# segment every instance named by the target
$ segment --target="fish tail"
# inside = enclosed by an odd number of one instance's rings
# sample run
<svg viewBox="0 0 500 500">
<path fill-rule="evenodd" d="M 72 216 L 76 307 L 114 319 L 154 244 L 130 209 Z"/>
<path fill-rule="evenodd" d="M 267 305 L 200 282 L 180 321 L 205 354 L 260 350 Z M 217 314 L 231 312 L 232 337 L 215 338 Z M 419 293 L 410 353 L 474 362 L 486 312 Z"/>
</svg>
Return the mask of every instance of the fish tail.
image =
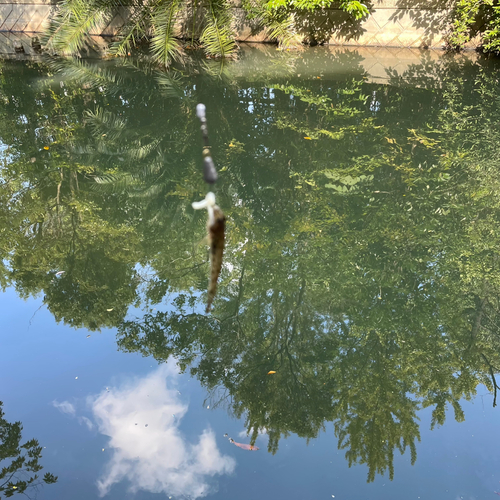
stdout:
<svg viewBox="0 0 500 500">
<path fill-rule="evenodd" d="M 209 225 L 208 230 L 211 243 L 210 248 L 210 265 L 211 263 L 209 286 L 208 285 L 206 313 L 209 312 L 216 293 L 218 279 L 221 271 L 222 265 L 224 247 L 225 231 L 225 218 L 223 213 L 218 206 L 214 206 L 213 221 L 209 221 Z"/>
<path fill-rule="evenodd" d="M 212 284 L 212 280 L 211 280 L 209 285 L 206 309 L 206 313 L 209 313 L 211 308 L 212 303 L 216 293 L 216 283 Z"/>
<path fill-rule="evenodd" d="M 217 288 L 217 283 L 220 273 L 222 265 L 222 253 L 220 249 L 216 249 L 216 253 L 211 256 L 211 268 L 210 279 L 208 288 L 207 293 L 207 299 L 206 314 L 210 311 L 212 303 L 215 297 Z"/>
</svg>

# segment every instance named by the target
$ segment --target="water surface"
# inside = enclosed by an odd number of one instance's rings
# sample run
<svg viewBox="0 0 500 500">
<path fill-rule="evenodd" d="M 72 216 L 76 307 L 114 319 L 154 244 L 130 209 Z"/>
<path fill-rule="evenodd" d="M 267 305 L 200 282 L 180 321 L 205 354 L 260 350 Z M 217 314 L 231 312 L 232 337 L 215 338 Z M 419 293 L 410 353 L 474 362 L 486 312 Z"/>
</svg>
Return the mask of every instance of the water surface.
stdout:
<svg viewBox="0 0 500 500">
<path fill-rule="evenodd" d="M 166 74 L 143 60 L 0 62 L 0 235 L 2 302 L 0 382 L 2 407 L 0 453 L 3 494 L 25 492 L 40 499 L 94 498 L 335 499 L 488 499 L 500 488 L 496 373 L 500 370 L 500 287 L 499 64 L 495 61 L 421 52 L 398 68 L 355 50 L 319 48 L 285 55 L 264 47 L 245 50 L 238 61 L 227 64 L 193 58 Z M 225 261 L 212 314 L 204 314 L 208 269 L 204 214 L 190 207 L 207 192 L 201 173 L 201 138 L 194 106 L 206 103 L 212 151 L 220 175 L 215 195 L 227 219 Z M 36 438 L 36 471 L 21 472 L 12 459 L 31 450 L 18 446 Z M 57 482 L 36 487 L 23 483 L 34 475 L 55 474 Z M 228 438 L 260 448 L 252 452 L 233 445 Z"/>
</svg>

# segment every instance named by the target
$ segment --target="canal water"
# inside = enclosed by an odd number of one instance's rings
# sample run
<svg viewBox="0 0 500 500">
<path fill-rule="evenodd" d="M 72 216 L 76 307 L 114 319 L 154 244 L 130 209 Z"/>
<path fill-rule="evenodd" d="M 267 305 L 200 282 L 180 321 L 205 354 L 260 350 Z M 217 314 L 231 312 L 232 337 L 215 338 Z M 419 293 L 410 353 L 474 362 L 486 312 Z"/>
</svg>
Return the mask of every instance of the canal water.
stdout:
<svg viewBox="0 0 500 500">
<path fill-rule="evenodd" d="M 500 63 L 496 60 L 413 51 L 381 55 L 343 48 L 317 48 L 285 54 L 265 46 L 245 48 L 237 61 L 223 63 L 193 55 L 165 74 L 140 57 L 108 61 L 72 60 L 0 61 L 0 316 L 0 498 L 24 493 L 42 500 L 88 499 L 339 500 L 375 499 L 488 500 L 500 489 L 500 409 L 496 405 L 500 366 Z M 211 313 L 205 313 L 209 269 L 205 211 L 194 211 L 190 203 L 204 198 L 200 125 L 194 110 L 200 101 L 206 105 L 211 150 L 219 175 L 214 194 L 226 217 L 224 263 Z"/>
</svg>

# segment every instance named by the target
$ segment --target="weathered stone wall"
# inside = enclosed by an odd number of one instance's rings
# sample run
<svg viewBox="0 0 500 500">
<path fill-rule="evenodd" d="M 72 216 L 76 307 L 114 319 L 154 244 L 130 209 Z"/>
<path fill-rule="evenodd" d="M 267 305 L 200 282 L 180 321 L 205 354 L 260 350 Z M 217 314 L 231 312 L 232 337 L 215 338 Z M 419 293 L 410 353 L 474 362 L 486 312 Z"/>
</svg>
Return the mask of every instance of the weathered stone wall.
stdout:
<svg viewBox="0 0 500 500">
<path fill-rule="evenodd" d="M 441 48 L 445 46 L 445 39 L 451 14 L 451 1 L 447 0 L 373 0 L 368 3 L 370 15 L 359 22 L 354 21 L 348 14 L 339 9 L 329 9 L 323 13 L 306 16 L 299 20 L 302 32 L 305 36 L 317 41 L 326 41 L 335 45 L 358 46 L 398 47 Z M 235 17 L 238 21 L 237 26 L 241 41 L 265 41 L 265 33 L 252 33 L 251 27 L 245 24 L 243 8 L 235 8 Z"/>
<path fill-rule="evenodd" d="M 353 21 L 349 15 L 339 9 L 330 9 L 321 14 L 303 17 L 298 20 L 302 34 L 312 41 L 327 41 L 332 44 L 338 45 L 370 47 L 412 47 L 439 48 L 443 47 L 450 17 L 450 0 L 372 0 L 368 3 L 371 15 L 359 22 Z M 0 0 L 0 33 L 7 32 L 38 33 L 42 31 L 43 25 L 50 17 L 55 0 Z M 234 14 L 235 26 L 240 41 L 267 41 L 266 31 L 258 31 L 245 20 L 244 11 L 239 3 L 235 0 Z M 102 31 L 106 34 L 112 34 L 118 25 L 123 23 L 123 13 L 117 13 L 114 19 Z M 0 36 L 0 53 L 12 49 L 5 38 Z"/>
<path fill-rule="evenodd" d="M 44 21 L 50 16 L 51 10 L 51 0 L 0 0 L 0 31 L 5 32 L 40 32 Z"/>
</svg>

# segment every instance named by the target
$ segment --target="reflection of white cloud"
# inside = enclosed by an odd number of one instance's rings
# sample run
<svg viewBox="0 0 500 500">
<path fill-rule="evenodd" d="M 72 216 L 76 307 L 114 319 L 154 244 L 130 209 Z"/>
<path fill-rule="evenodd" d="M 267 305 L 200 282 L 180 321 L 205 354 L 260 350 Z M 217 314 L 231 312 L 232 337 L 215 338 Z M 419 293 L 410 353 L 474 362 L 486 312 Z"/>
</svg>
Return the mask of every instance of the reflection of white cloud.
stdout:
<svg viewBox="0 0 500 500">
<path fill-rule="evenodd" d="M 70 402 L 66 401 L 60 402 L 60 403 L 55 400 L 52 403 L 53 406 L 58 409 L 63 413 L 71 415 L 75 415 L 75 407 Z"/>
<path fill-rule="evenodd" d="M 207 495 L 210 491 L 209 479 L 217 474 L 231 473 L 236 465 L 232 458 L 220 454 L 212 431 L 208 428 L 199 436 L 197 444 L 189 444 L 179 430 L 180 421 L 187 411 L 187 405 L 181 402 L 177 390 L 166 387 L 174 385 L 177 373 L 175 364 L 170 363 L 163 366 L 148 376 L 119 389 L 102 393 L 90 402 L 100 432 L 110 437 L 109 447 L 114 451 L 103 475 L 97 483 L 100 496 L 107 494 L 112 485 L 126 478 L 130 481 L 133 493 L 141 489 L 157 493 L 161 492 L 175 496 L 187 496 L 193 499 Z"/>
<path fill-rule="evenodd" d="M 89 430 L 92 430 L 94 426 L 94 425 L 87 417 L 83 416 L 79 417 L 78 418 L 78 422 L 81 424 L 85 424 Z"/>
</svg>

